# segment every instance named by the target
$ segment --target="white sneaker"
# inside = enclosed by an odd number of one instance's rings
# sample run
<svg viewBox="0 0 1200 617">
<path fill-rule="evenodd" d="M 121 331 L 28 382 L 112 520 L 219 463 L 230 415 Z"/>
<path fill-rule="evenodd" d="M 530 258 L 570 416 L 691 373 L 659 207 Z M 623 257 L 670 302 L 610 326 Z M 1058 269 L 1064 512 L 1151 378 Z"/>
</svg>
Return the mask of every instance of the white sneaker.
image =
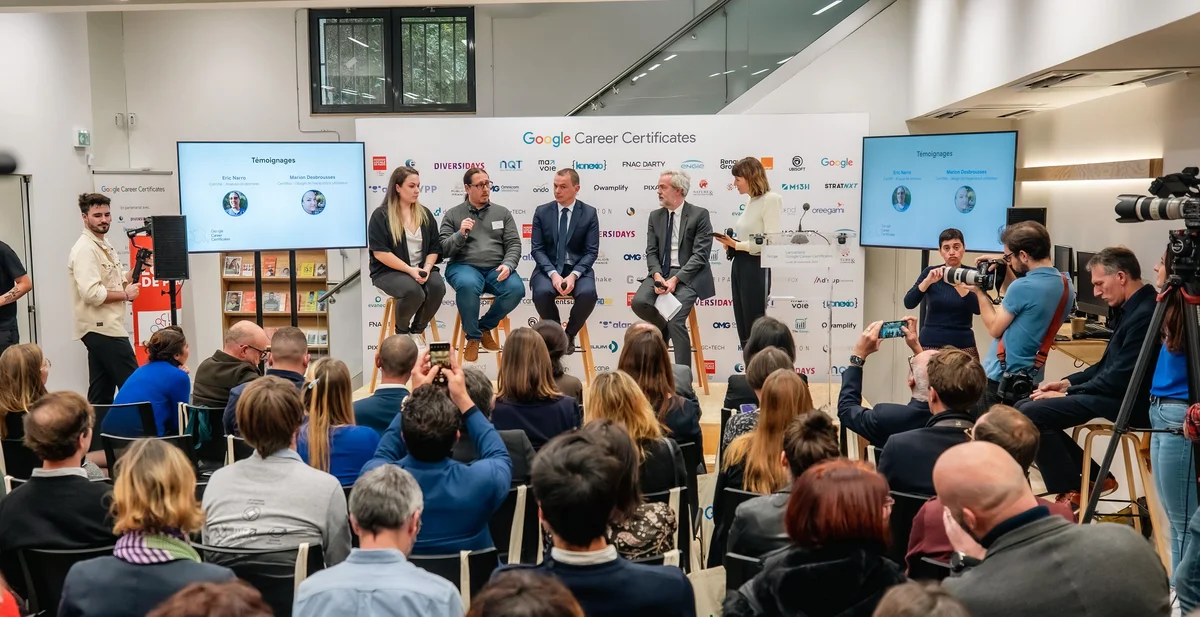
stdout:
<svg viewBox="0 0 1200 617">
<path fill-rule="evenodd" d="M 419 334 L 409 334 L 410 339 L 416 344 L 419 350 L 422 350 L 428 348 L 428 345 L 425 339 L 423 334 L 417 333 Z"/>
</svg>

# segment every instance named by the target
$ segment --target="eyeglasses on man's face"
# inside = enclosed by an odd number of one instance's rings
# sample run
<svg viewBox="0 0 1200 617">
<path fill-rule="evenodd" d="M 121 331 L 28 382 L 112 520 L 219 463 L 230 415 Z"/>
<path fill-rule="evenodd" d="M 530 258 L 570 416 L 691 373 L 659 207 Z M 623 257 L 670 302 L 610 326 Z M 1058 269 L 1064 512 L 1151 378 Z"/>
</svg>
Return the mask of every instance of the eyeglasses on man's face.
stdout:
<svg viewBox="0 0 1200 617">
<path fill-rule="evenodd" d="M 259 349 L 251 345 L 244 345 L 244 347 L 254 351 L 259 354 L 259 363 L 265 360 L 268 354 L 268 350 Z"/>
<path fill-rule="evenodd" d="M 489 190 L 493 185 L 493 183 L 489 181 L 477 183 L 468 186 L 472 188 L 482 190 Z"/>
</svg>

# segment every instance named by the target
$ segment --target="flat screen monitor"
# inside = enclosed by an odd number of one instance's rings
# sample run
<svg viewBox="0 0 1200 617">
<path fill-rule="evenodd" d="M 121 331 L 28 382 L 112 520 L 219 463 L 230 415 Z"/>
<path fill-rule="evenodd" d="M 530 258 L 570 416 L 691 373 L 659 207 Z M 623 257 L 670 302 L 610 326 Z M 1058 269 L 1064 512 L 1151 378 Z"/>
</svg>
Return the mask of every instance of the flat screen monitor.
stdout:
<svg viewBox="0 0 1200 617">
<path fill-rule="evenodd" d="M 864 138 L 862 176 L 860 241 L 863 246 L 921 249 L 938 249 L 938 236 L 944 229 L 955 228 L 963 232 L 966 248 L 972 251 L 996 252 L 1002 249 L 1000 235 L 1006 224 L 1006 211 L 1013 206 L 1017 135 L 1015 131 L 1001 132 L 897 136 Z"/>
<path fill-rule="evenodd" d="M 1069 246 L 1059 245 L 1054 245 L 1054 266 L 1061 272 L 1070 276 L 1074 276 L 1075 270 L 1073 260 L 1074 259 L 1073 248 Z"/>
<path fill-rule="evenodd" d="M 178 159 L 181 211 L 187 218 L 189 253 L 306 249 L 359 248 L 366 246 L 366 196 L 364 146 L 363 142 L 178 142 Z"/>
<path fill-rule="evenodd" d="M 1087 268 L 1087 264 L 1095 254 L 1090 252 L 1079 251 L 1076 255 L 1076 304 L 1079 311 L 1087 314 L 1107 317 L 1109 313 L 1109 307 L 1102 299 L 1095 297 L 1090 270 Z"/>
</svg>

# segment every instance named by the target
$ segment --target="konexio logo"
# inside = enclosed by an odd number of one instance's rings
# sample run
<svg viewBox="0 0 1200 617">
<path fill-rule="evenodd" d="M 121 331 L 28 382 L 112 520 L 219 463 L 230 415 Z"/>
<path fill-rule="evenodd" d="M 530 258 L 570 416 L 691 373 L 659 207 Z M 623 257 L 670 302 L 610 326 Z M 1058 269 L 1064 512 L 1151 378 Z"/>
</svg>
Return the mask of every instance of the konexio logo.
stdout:
<svg viewBox="0 0 1200 617">
<path fill-rule="evenodd" d="M 594 161 L 584 161 L 572 160 L 572 167 L 578 170 L 596 170 L 601 171 L 607 169 L 607 164 L 606 160 Z"/>
<path fill-rule="evenodd" d="M 846 158 L 841 159 L 821 158 L 820 164 L 824 167 L 836 167 L 845 168 L 854 166 L 854 160 Z"/>
<path fill-rule="evenodd" d="M 822 302 L 822 308 L 858 308 L 859 304 L 858 298 L 852 298 L 854 299 L 836 300 L 831 301 L 826 300 Z"/>
</svg>

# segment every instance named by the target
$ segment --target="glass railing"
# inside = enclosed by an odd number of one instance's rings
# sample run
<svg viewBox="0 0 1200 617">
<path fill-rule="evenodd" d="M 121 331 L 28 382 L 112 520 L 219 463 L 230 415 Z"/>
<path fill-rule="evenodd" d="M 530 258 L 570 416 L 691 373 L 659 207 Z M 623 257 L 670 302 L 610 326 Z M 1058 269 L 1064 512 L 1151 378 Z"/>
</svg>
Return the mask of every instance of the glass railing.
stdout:
<svg viewBox="0 0 1200 617">
<path fill-rule="evenodd" d="M 717 0 L 714 4 L 567 115 L 647 115 L 710 114 L 718 112 L 868 2 L 863 0 Z"/>
</svg>

